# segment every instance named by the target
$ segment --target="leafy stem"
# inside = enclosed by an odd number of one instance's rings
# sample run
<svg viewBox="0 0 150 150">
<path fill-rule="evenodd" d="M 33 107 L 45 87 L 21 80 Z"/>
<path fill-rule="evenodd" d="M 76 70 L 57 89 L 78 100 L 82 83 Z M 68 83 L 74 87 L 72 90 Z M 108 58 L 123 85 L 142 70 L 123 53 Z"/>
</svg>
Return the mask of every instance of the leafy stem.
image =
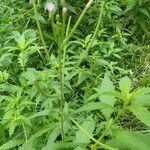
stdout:
<svg viewBox="0 0 150 150">
<path fill-rule="evenodd" d="M 84 52 L 82 53 L 80 58 L 77 64 L 77 66 L 79 66 L 81 62 L 88 53 L 88 52 L 92 45 L 95 39 L 98 32 L 99 27 L 101 22 L 103 11 L 104 6 L 105 2 L 103 1 L 102 0 L 101 6 L 101 10 L 100 11 L 98 20 L 94 33 L 90 42 L 87 46 Z"/>
<path fill-rule="evenodd" d="M 77 21 L 70 32 L 71 33 L 68 33 L 68 29 L 70 24 L 70 19 L 69 17 L 68 24 L 66 30 L 66 34 L 65 32 L 65 26 L 66 28 L 65 22 L 66 18 L 64 17 L 66 17 L 64 14 L 63 19 L 63 23 L 61 27 L 62 37 L 58 37 L 60 36 L 59 34 L 56 36 L 57 40 L 58 51 L 59 63 L 60 79 L 60 90 L 61 94 L 60 101 L 60 113 L 62 114 L 61 117 L 61 127 L 62 141 L 64 141 L 64 119 L 63 110 L 65 101 L 64 88 L 64 82 L 65 66 L 66 49 L 66 47 L 67 43 L 73 35 L 75 33 L 76 29 L 80 23 L 86 12 L 89 7 L 89 6 L 86 5 L 86 6 L 79 17 Z M 54 34 L 55 36 L 59 29 L 59 28 L 58 24 L 56 30 L 55 30 L 53 22 L 52 25 Z M 87 4 L 90 4 L 92 3 L 92 0 L 89 1 L 91 2 Z M 65 36 L 66 35 L 66 38 Z"/>
<path fill-rule="evenodd" d="M 75 32 L 81 21 L 89 7 L 86 6 L 79 17 L 75 24 L 68 35 L 64 40 L 63 42 L 63 46 L 65 46 L 67 42 L 68 42 Z"/>
<path fill-rule="evenodd" d="M 117 149 L 110 147 L 107 145 L 102 143 L 94 138 L 86 131 L 77 123 L 79 122 L 76 122 L 73 118 L 69 117 L 69 118 L 81 131 L 88 137 L 93 141 L 105 149 L 110 150 L 117 150 Z"/>
<path fill-rule="evenodd" d="M 49 55 L 46 44 L 44 38 L 43 33 L 41 27 L 41 25 L 39 19 L 37 8 L 35 0 L 32 0 L 34 11 L 36 22 L 39 34 L 41 41 L 44 47 L 44 49 L 47 57 L 48 59 Z"/>
<path fill-rule="evenodd" d="M 60 88 L 61 94 L 60 101 L 60 105 L 61 119 L 61 127 L 62 141 L 64 141 L 64 119 L 63 110 L 65 98 L 64 97 L 64 68 L 65 70 L 64 65 L 64 61 L 62 61 L 62 51 L 63 50 L 59 49 L 59 64 L 60 78 Z"/>
<path fill-rule="evenodd" d="M 109 131 L 114 124 L 116 121 L 117 123 L 117 121 L 120 117 L 121 116 L 125 113 L 126 107 L 129 105 L 130 101 L 126 101 L 123 106 L 122 109 L 121 108 L 117 115 L 114 119 L 113 121 L 112 118 L 106 126 L 105 129 L 97 141 L 98 141 L 98 142 L 94 142 L 96 143 L 92 146 L 91 150 L 96 150 L 97 149 L 98 143 L 99 142 L 101 142 L 101 141 L 104 137 Z"/>
</svg>

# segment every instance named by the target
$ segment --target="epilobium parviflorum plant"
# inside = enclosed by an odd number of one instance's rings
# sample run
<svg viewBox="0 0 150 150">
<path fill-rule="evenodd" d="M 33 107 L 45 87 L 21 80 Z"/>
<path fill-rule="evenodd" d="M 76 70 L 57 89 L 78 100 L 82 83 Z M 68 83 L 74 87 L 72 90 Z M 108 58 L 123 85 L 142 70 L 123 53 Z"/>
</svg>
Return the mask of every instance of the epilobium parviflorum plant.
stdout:
<svg viewBox="0 0 150 150">
<path fill-rule="evenodd" d="M 150 150 L 150 111 L 149 64 L 149 18 L 149 10 L 150 2 L 146 0 L 142 1 L 135 0 L 115 1 L 89 0 L 85 1 L 79 0 L 32 0 L 28 1 L 7 0 L 0 2 L 0 13 L 1 17 L 0 24 L 0 150 L 85 150 Z"/>
</svg>

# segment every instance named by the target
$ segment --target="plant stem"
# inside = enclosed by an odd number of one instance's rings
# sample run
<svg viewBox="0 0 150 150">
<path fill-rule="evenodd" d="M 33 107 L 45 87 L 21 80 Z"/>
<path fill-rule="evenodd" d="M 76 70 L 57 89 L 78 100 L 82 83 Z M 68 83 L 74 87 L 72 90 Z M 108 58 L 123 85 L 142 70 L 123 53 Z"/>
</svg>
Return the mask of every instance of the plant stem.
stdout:
<svg viewBox="0 0 150 150">
<path fill-rule="evenodd" d="M 105 149 L 110 150 L 117 150 L 114 148 L 110 147 L 105 144 L 102 143 L 98 141 L 94 138 L 86 131 L 72 118 L 70 116 L 69 118 L 81 131 L 89 138 L 96 143 L 97 143 L 102 147 Z"/>
<path fill-rule="evenodd" d="M 24 133 L 25 138 L 26 142 L 28 140 L 26 130 L 24 124 L 22 124 Z"/>
<path fill-rule="evenodd" d="M 64 39 L 63 42 L 58 40 L 57 42 L 58 48 L 59 65 L 60 75 L 60 92 L 61 90 L 60 105 L 61 121 L 61 127 L 62 141 L 64 141 L 64 117 L 63 110 L 65 101 L 64 90 L 64 80 L 65 64 L 66 49 L 66 45 L 67 43 L 70 39 L 74 33 L 76 29 L 80 23 L 82 19 L 88 8 L 89 7 L 85 7 L 78 19 L 74 26 L 70 32 L 71 33 L 67 34 L 68 33 L 68 29 L 70 24 L 70 19 L 69 17 L 69 22 L 68 22 L 66 34 L 65 33 L 64 31 L 66 26 L 65 25 L 65 16 L 63 16 L 63 21 L 62 30 L 63 36 L 62 34 L 62 39 Z M 53 31 L 54 33 L 56 32 L 54 31 Z M 53 24 L 52 25 L 53 27 Z"/>
<path fill-rule="evenodd" d="M 95 143 L 94 146 L 93 145 L 91 150 L 96 150 L 97 148 L 98 142 L 102 142 L 101 141 L 104 137 L 109 131 L 114 124 L 119 118 L 119 117 L 123 115 L 125 111 L 127 106 L 128 106 L 129 102 L 128 100 L 126 103 L 124 103 L 123 107 L 118 113 L 114 120 L 109 121 L 109 122 L 106 127 L 102 134 L 97 141 L 99 141 Z"/>
<path fill-rule="evenodd" d="M 63 111 L 65 98 L 64 97 L 64 71 L 65 67 L 64 69 L 63 53 L 63 47 L 62 49 L 61 44 L 60 42 L 58 46 L 58 50 L 59 64 L 60 78 L 60 93 L 61 91 L 60 96 L 60 112 L 61 116 L 60 114 L 61 118 L 61 129 L 62 141 L 64 141 L 64 116 Z"/>
<path fill-rule="evenodd" d="M 68 23 L 66 29 L 66 36 L 68 36 L 70 26 L 71 20 L 71 15 L 68 20 Z"/>
<path fill-rule="evenodd" d="M 48 59 L 49 55 L 46 44 L 44 39 L 43 34 L 40 23 L 37 9 L 35 0 L 32 0 L 34 10 L 36 22 L 39 34 L 41 41 L 44 47 L 44 49 L 47 57 Z"/>
<path fill-rule="evenodd" d="M 60 79 L 60 90 L 61 94 L 60 99 L 60 105 L 61 121 L 61 127 L 62 141 L 64 141 L 64 115 L 63 110 L 65 101 L 64 90 L 64 79 L 65 65 L 66 49 L 66 45 L 67 43 L 73 35 L 76 29 L 80 23 L 84 15 L 91 4 L 92 2 L 92 0 L 91 1 L 88 6 L 86 4 L 86 6 L 79 17 L 77 21 L 70 32 L 69 34 L 68 30 L 69 32 L 69 29 L 71 18 L 69 18 L 67 28 L 66 27 L 65 20 L 66 20 L 66 14 L 61 14 L 63 15 L 62 18 L 63 18 L 62 25 L 61 33 L 63 33 L 60 35 L 55 33 L 59 32 L 57 30 L 60 28 L 57 28 L 59 26 L 56 26 L 56 29 L 55 27 L 55 25 L 52 19 L 52 26 L 54 35 L 57 40 L 58 52 L 59 63 Z M 66 33 L 65 31 L 65 27 L 66 29 Z M 62 36 L 61 38 L 59 37 Z"/>
<path fill-rule="evenodd" d="M 78 67 L 84 58 L 88 53 L 88 52 L 92 45 L 95 39 L 98 32 L 99 27 L 101 22 L 103 12 L 104 4 L 106 2 L 102 1 L 101 6 L 101 8 L 98 20 L 94 33 L 90 42 L 87 46 L 84 52 L 82 53 L 80 58 L 77 64 L 77 68 Z"/>
<path fill-rule="evenodd" d="M 64 117 L 63 113 L 64 103 L 64 74 L 63 70 L 64 72 L 63 67 L 64 69 L 63 64 L 61 59 L 61 63 L 59 64 L 61 64 L 60 69 L 60 76 L 61 90 L 61 109 L 60 107 L 62 115 L 61 116 L 61 123 L 62 137 L 62 141 L 64 141 Z"/>
<path fill-rule="evenodd" d="M 73 27 L 68 35 L 64 40 L 63 43 L 63 45 L 62 48 L 65 44 L 66 46 L 66 44 L 70 39 L 73 35 L 76 29 L 80 23 L 86 12 L 89 7 L 85 7 L 78 19 Z"/>
</svg>

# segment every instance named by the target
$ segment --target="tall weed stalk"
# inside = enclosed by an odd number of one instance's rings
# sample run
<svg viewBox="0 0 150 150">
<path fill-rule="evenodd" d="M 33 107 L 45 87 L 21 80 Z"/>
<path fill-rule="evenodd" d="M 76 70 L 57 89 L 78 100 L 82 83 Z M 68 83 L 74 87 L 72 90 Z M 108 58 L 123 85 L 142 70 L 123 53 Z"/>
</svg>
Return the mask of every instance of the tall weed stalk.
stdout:
<svg viewBox="0 0 150 150">
<path fill-rule="evenodd" d="M 64 112 L 65 96 L 64 88 L 65 82 L 64 78 L 65 74 L 65 65 L 66 49 L 68 42 L 72 37 L 80 23 L 86 12 L 90 6 L 92 4 L 93 0 L 90 0 L 86 5 L 78 19 L 75 24 L 69 32 L 70 23 L 70 19 L 69 17 L 68 22 L 66 26 L 67 14 L 67 8 L 63 6 L 62 11 L 62 22 L 60 21 L 60 17 L 57 13 L 56 16 L 55 17 L 55 8 L 54 9 L 49 11 L 49 15 L 51 20 L 51 24 L 53 31 L 53 35 L 54 35 L 57 46 L 58 50 L 57 48 L 59 62 L 60 82 L 60 94 L 61 92 L 60 101 L 60 105 L 61 123 L 61 129 L 62 141 L 64 141 Z M 46 5 L 54 6 L 56 4 L 50 3 Z M 56 17 L 56 21 L 55 23 L 54 19 Z M 47 10 L 49 9 L 48 7 Z"/>
</svg>

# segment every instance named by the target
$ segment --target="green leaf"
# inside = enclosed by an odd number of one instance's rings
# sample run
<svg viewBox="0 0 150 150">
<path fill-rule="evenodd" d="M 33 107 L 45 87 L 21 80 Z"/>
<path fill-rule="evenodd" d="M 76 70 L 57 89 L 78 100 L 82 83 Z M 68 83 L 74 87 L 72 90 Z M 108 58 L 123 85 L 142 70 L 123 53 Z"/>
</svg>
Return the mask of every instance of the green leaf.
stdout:
<svg viewBox="0 0 150 150">
<path fill-rule="evenodd" d="M 122 12 L 121 8 L 115 5 L 113 5 L 109 7 L 109 9 L 117 13 L 121 13 Z"/>
<path fill-rule="evenodd" d="M 49 145 L 55 142 L 55 141 L 61 132 L 61 128 L 59 126 L 55 126 L 57 127 L 53 130 L 48 138 L 47 146 L 48 145 Z"/>
<path fill-rule="evenodd" d="M 90 102 L 92 103 L 88 103 L 84 105 L 75 111 L 75 113 L 78 113 L 86 111 L 88 111 L 86 112 L 96 110 L 107 109 L 112 109 L 113 111 L 113 107 L 111 107 L 111 106 L 104 103 L 98 102 Z"/>
<path fill-rule="evenodd" d="M 9 136 L 11 137 L 13 134 L 15 130 L 15 129 L 18 125 L 15 121 L 11 121 L 9 124 Z"/>
<path fill-rule="evenodd" d="M 37 138 L 48 132 L 48 131 L 54 127 L 50 126 L 48 127 L 42 127 L 44 128 L 40 130 L 31 136 L 31 138 L 26 141 L 22 146 L 22 148 L 21 146 L 19 150 L 21 150 L 32 149 L 33 145 L 33 141 Z"/>
<path fill-rule="evenodd" d="M 25 53 L 21 52 L 18 57 L 18 61 L 21 67 L 24 68 L 25 67 L 28 60 L 28 55 Z"/>
<path fill-rule="evenodd" d="M 113 137 L 109 142 L 108 140 L 107 144 L 113 147 L 115 147 L 119 149 L 120 150 L 149 150 L 150 148 L 150 134 L 140 134 L 134 133 L 130 131 L 126 131 L 122 129 L 117 129 L 112 131 L 113 135 Z"/>
<path fill-rule="evenodd" d="M 147 95 L 142 95 L 141 97 L 141 95 L 136 98 L 132 103 L 134 105 L 148 106 L 150 106 L 150 94 L 145 94 Z"/>
<path fill-rule="evenodd" d="M 140 8 L 140 12 L 145 15 L 149 18 L 150 18 L 150 15 L 147 9 L 144 9 Z"/>
<path fill-rule="evenodd" d="M 19 78 L 22 84 L 27 82 L 28 85 L 34 84 L 34 83 L 37 79 L 38 74 L 38 70 L 37 72 L 34 68 L 28 68 L 26 72 L 23 72 L 20 76 L 20 78 Z"/>
<path fill-rule="evenodd" d="M 137 105 L 133 105 L 129 107 L 129 109 L 136 117 L 138 119 L 143 123 L 149 127 L 150 127 L 150 113 L 147 109 L 146 107 Z"/>
<path fill-rule="evenodd" d="M 0 82 L 3 81 L 3 82 L 8 80 L 9 75 L 6 71 L 6 70 L 2 72 L 0 70 Z"/>
<path fill-rule="evenodd" d="M 129 94 L 129 93 L 131 89 L 131 82 L 130 78 L 126 77 L 124 77 L 120 79 L 119 83 L 119 87 L 122 93 L 124 93 Z"/>
<path fill-rule="evenodd" d="M 101 96 L 99 98 L 101 102 L 108 105 L 109 106 L 106 110 L 105 108 L 107 107 L 103 107 L 101 108 L 103 113 L 108 120 L 113 111 L 114 104 L 116 100 L 114 96 L 113 95 L 101 94 Z M 107 75 L 106 73 L 105 76 L 103 80 L 102 79 L 102 83 L 100 87 L 100 91 L 101 93 L 114 92 L 114 88 L 113 84 Z"/>
<path fill-rule="evenodd" d="M 55 150 L 56 149 L 57 150 L 57 149 L 59 146 L 59 144 L 60 144 L 60 147 L 61 145 L 63 148 L 63 144 L 62 146 L 61 144 L 62 143 L 57 143 L 55 143 L 55 142 L 57 138 L 61 133 L 61 130 L 60 125 L 56 125 L 56 126 L 52 132 L 50 134 L 48 138 L 46 146 L 41 150 L 50 150 L 48 149 Z M 68 131 L 69 125 L 67 122 L 64 122 L 64 132 L 66 133 Z M 66 145 L 68 144 L 67 142 Z"/>
<path fill-rule="evenodd" d="M 93 134 L 92 134 L 94 130 L 95 126 L 95 124 L 94 120 L 90 117 L 88 117 L 81 125 L 82 129 L 83 127 L 85 131 L 90 135 L 91 135 L 92 138 L 93 136 Z M 88 143 L 86 144 L 90 143 L 90 138 L 88 137 L 79 129 L 76 133 L 76 138 L 74 142 L 81 143 Z"/>
<path fill-rule="evenodd" d="M 26 47 L 25 44 L 25 36 L 22 34 L 21 36 L 15 39 L 18 45 L 20 51 L 24 51 Z"/>
<path fill-rule="evenodd" d="M 142 88 L 138 88 L 135 92 L 134 90 L 134 94 L 133 92 L 135 98 L 140 97 L 138 96 L 142 96 L 146 94 L 150 93 L 150 88 L 144 87 Z"/>
<path fill-rule="evenodd" d="M 46 148 L 46 149 L 45 148 L 41 150 L 70 150 L 69 149 L 71 150 L 76 147 L 79 146 L 84 147 L 82 146 L 86 146 L 86 144 L 84 143 L 70 142 L 66 143 L 64 142 L 62 143 L 55 143 L 51 148 L 51 146 Z"/>
<path fill-rule="evenodd" d="M 31 119 L 38 117 L 47 116 L 51 114 L 58 113 L 55 111 L 48 110 L 45 110 L 35 113 L 28 118 Z"/>
<path fill-rule="evenodd" d="M 12 140 L 11 140 L 7 142 L 1 146 L 0 145 L 0 150 L 8 150 L 13 148 L 22 144 L 24 142 L 21 140 L 14 139 Z"/>
</svg>

